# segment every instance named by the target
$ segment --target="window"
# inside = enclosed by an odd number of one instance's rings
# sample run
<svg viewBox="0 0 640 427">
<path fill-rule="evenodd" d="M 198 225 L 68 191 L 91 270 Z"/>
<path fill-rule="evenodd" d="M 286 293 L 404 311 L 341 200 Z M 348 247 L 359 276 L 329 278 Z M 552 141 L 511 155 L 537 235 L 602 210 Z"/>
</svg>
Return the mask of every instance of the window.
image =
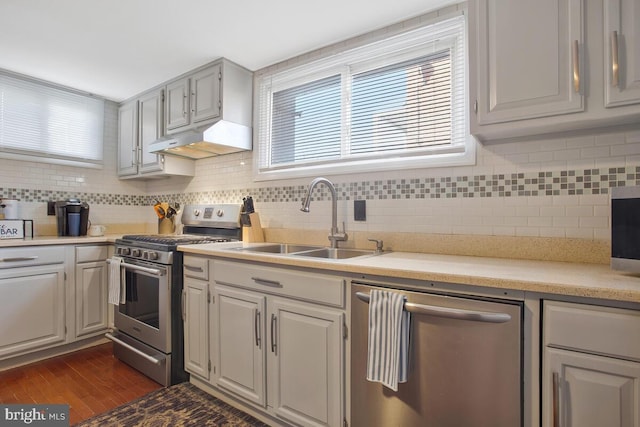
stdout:
<svg viewBox="0 0 640 427">
<path fill-rule="evenodd" d="M 474 140 L 469 136 L 467 122 L 465 20 L 463 14 L 424 27 L 287 70 L 262 75 L 258 77 L 259 97 L 257 179 L 273 179 L 314 175 L 320 173 L 339 173 L 468 164 L 476 162 Z"/>
<path fill-rule="evenodd" d="M 0 74 L 0 157 L 23 160 L 65 164 L 88 167 L 101 167 L 103 158 L 104 101 L 29 80 L 12 77 L 4 74 Z"/>
</svg>

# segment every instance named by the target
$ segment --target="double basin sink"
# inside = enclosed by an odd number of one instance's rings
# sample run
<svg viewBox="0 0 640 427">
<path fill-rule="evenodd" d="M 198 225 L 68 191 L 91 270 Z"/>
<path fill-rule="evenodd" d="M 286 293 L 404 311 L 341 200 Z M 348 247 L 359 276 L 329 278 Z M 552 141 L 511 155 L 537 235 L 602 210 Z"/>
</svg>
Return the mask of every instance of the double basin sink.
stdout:
<svg viewBox="0 0 640 427">
<path fill-rule="evenodd" d="M 239 251 L 253 253 L 275 254 L 328 259 L 346 259 L 364 256 L 376 255 L 381 253 L 371 250 L 365 250 L 342 248 L 332 248 L 320 246 L 316 246 L 292 244 L 269 244 L 264 245 L 236 248 Z"/>
</svg>

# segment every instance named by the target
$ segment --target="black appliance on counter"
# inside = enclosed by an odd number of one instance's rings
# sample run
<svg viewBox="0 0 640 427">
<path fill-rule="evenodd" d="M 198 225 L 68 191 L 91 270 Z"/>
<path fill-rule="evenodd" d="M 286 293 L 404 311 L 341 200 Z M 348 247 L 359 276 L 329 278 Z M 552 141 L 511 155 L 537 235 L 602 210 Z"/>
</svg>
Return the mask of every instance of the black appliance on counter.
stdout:
<svg viewBox="0 0 640 427">
<path fill-rule="evenodd" d="M 55 203 L 57 222 L 57 232 L 58 236 L 86 236 L 89 223 L 89 206 L 86 202 L 82 202 L 78 199 L 69 199 L 64 201 L 58 201 Z"/>
<path fill-rule="evenodd" d="M 116 240 L 115 257 L 109 260 L 110 266 L 117 262 L 120 266 L 120 284 L 125 293 L 123 302 L 114 307 L 114 323 L 116 330 L 105 336 L 114 342 L 114 355 L 159 383 L 166 386 L 186 381 L 189 375 L 184 371 L 184 330 L 182 316 L 183 266 L 183 253 L 177 250 L 178 245 L 239 241 L 243 237 L 240 222 L 240 205 L 223 204 L 219 205 L 186 205 L 182 217 L 185 235 L 126 235 Z"/>
</svg>

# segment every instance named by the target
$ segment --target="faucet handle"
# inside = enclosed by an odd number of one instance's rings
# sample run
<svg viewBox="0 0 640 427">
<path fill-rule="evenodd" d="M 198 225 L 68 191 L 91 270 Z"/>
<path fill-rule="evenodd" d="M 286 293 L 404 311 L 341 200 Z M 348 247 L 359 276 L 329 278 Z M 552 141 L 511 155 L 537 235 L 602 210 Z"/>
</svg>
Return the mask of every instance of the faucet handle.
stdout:
<svg viewBox="0 0 640 427">
<path fill-rule="evenodd" d="M 370 238 L 368 240 L 376 243 L 376 252 L 383 252 L 383 240 L 379 240 Z"/>
</svg>

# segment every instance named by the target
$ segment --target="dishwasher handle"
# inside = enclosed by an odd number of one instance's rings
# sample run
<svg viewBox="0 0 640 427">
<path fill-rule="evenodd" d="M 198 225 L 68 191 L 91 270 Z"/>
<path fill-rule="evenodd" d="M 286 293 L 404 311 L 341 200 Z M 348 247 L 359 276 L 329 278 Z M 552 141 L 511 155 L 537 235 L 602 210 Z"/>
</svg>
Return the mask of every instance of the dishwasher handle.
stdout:
<svg viewBox="0 0 640 427">
<path fill-rule="evenodd" d="M 408 312 L 420 315 L 425 315 L 462 320 L 466 320 L 493 323 L 503 323 L 507 322 L 511 319 L 510 315 L 506 313 L 486 312 L 461 309 L 429 305 L 418 304 L 409 302 L 404 302 L 404 309 Z M 363 292 L 356 292 L 356 296 L 361 300 L 367 303 L 370 301 L 370 295 Z"/>
</svg>

